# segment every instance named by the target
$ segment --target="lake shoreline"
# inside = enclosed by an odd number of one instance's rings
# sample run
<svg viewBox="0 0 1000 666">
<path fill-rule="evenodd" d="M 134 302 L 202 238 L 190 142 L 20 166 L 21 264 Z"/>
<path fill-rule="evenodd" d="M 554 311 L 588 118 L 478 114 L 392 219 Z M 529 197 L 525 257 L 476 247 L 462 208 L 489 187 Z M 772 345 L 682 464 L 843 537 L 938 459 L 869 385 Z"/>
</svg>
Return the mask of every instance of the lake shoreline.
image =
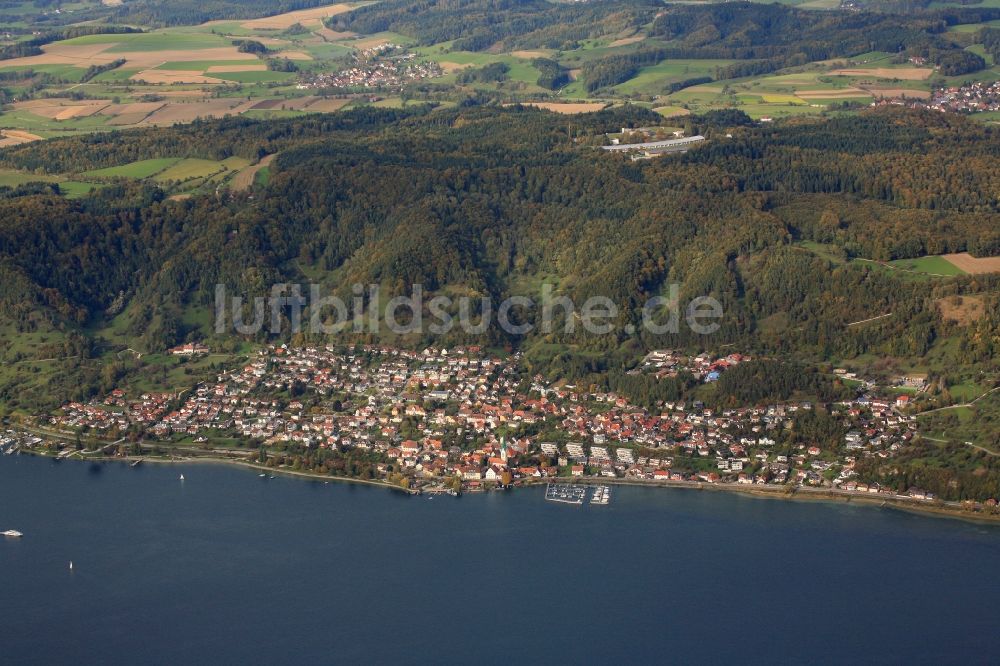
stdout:
<svg viewBox="0 0 1000 666">
<path fill-rule="evenodd" d="M 635 481 L 627 479 L 608 479 L 584 477 L 576 477 L 570 480 L 559 478 L 557 482 L 584 485 L 612 485 L 655 488 L 668 488 L 735 493 L 759 499 L 846 504 L 857 504 L 879 508 L 893 509 L 920 515 L 962 520 L 981 524 L 1000 525 L 1000 514 L 978 514 L 967 512 L 957 507 L 920 504 L 915 500 L 894 497 L 876 496 L 802 487 L 789 491 L 785 486 L 767 486 L 678 481 Z"/>
<path fill-rule="evenodd" d="M 642 481 L 616 478 L 586 477 L 558 477 L 545 481 L 533 481 L 510 489 L 538 487 L 550 482 L 584 485 L 613 485 L 652 488 L 671 488 L 717 492 L 730 492 L 761 499 L 853 504 L 892 509 L 918 515 L 961 520 L 979 524 L 1000 525 L 1000 514 L 971 513 L 956 507 L 918 503 L 918 501 L 892 496 L 876 496 L 825 489 L 800 487 L 790 491 L 786 486 L 764 486 L 681 481 Z M 61 458 L 36 451 L 25 450 L 21 453 L 56 460 L 71 459 L 94 462 L 135 462 L 159 464 L 212 464 L 229 465 L 276 475 L 326 482 L 334 481 L 379 487 L 410 495 L 422 494 L 422 490 L 408 489 L 383 481 L 362 479 L 285 469 L 278 469 L 246 461 L 213 456 L 194 456 L 187 458 L 169 458 L 158 456 L 145 456 L 133 458 L 94 458 L 81 455 Z"/>
</svg>

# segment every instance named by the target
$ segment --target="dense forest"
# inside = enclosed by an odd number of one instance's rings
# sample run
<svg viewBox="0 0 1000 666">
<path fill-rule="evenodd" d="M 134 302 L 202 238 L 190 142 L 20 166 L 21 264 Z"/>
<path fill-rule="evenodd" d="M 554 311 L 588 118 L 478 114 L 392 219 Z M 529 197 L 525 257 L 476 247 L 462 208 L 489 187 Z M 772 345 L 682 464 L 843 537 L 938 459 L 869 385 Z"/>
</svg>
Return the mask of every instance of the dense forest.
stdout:
<svg viewBox="0 0 1000 666">
<path fill-rule="evenodd" d="M 156 27 L 184 25 L 195 25 L 212 20 L 244 20 L 331 4 L 326 0 L 172 0 L 165 2 L 159 0 L 133 0 L 118 6 L 110 16 L 113 21 Z"/>
<path fill-rule="evenodd" d="M 944 30 L 951 25 L 981 22 L 1000 18 L 1000 9 L 960 9 L 899 14 L 842 11 L 820 12 L 802 10 L 779 4 L 761 5 L 748 2 L 714 4 L 707 7 L 680 5 L 660 13 L 653 24 L 651 34 L 670 41 L 678 47 L 689 49 L 693 58 L 698 51 L 719 54 L 710 56 L 743 59 L 762 59 L 780 57 L 792 60 L 804 58 L 803 62 L 853 55 L 874 50 L 894 52 L 924 44 L 935 44 L 947 49 L 956 47 Z"/>
<path fill-rule="evenodd" d="M 552 90 L 555 90 L 569 83 L 571 79 L 569 71 L 556 61 L 548 58 L 540 57 L 532 60 L 532 66 L 541 73 L 536 83 L 541 87 Z"/>
<path fill-rule="evenodd" d="M 584 39 L 627 33 L 647 26 L 651 41 L 636 48 L 583 62 L 583 74 L 587 89 L 592 91 L 628 80 L 641 68 L 669 59 L 702 58 L 738 60 L 718 73 L 720 79 L 757 75 L 814 61 L 881 51 L 928 57 L 948 76 L 978 71 L 986 65 L 982 58 L 965 50 L 960 38 L 946 33 L 948 26 L 1000 18 L 1000 9 L 961 8 L 900 13 L 834 11 L 818 12 L 781 5 L 741 2 L 663 7 L 647 0 L 612 0 L 575 4 L 560 4 L 537 0 L 387 0 L 330 18 L 328 24 L 338 30 L 351 30 L 367 34 L 388 31 L 400 32 L 426 45 L 449 41 L 454 50 L 482 51 L 487 49 L 542 48 L 565 49 L 574 48 Z M 562 83 L 559 70 L 547 66 L 539 85 L 553 89 Z"/>
<path fill-rule="evenodd" d="M 425 45 L 454 40 L 453 49 L 481 51 L 500 43 L 506 48 L 565 48 L 580 40 L 615 34 L 631 28 L 635 29 L 651 20 L 662 5 L 652 0 L 597 0 L 588 3 L 562 4 L 537 0 L 387 0 L 330 18 L 329 25 L 339 30 L 350 30 L 367 34 L 385 31 L 394 31 L 413 37 Z"/>
<path fill-rule="evenodd" d="M 1000 55 L 1000 29 L 992 28 L 985 28 L 980 31 L 978 40 L 983 43 L 985 50 L 996 60 Z"/>
<path fill-rule="evenodd" d="M 667 59 L 702 58 L 734 59 L 741 61 L 720 69 L 716 78 L 723 79 L 763 74 L 813 61 L 852 56 L 872 51 L 883 51 L 928 57 L 941 67 L 942 73 L 949 76 L 978 71 L 986 65 L 978 55 L 963 50 L 964 45 L 944 32 L 949 25 L 975 23 L 984 18 L 1000 18 L 1000 10 L 959 10 L 902 14 L 809 11 L 778 4 L 762 5 L 745 1 L 704 6 L 678 5 L 658 13 L 649 34 L 666 42 L 665 46 L 640 48 L 633 52 L 614 54 L 585 63 L 583 74 L 588 90 L 594 90 L 626 81 L 637 73 L 638 69 Z"/>
</svg>

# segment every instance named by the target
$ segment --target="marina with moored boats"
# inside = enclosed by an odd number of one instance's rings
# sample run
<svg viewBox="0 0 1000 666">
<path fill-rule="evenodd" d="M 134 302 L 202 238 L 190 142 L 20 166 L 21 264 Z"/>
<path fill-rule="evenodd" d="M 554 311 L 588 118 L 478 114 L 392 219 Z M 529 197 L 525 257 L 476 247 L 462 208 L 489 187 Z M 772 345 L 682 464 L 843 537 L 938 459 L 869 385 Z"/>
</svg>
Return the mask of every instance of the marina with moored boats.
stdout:
<svg viewBox="0 0 1000 666">
<path fill-rule="evenodd" d="M 556 484 L 550 483 L 546 485 L 545 500 L 554 502 L 577 505 L 583 505 L 587 500 L 587 488 L 581 485 L 569 484 Z M 610 486 L 602 485 L 594 488 L 589 499 L 589 504 L 606 505 L 610 503 L 611 490 Z"/>
<path fill-rule="evenodd" d="M 596 505 L 605 505 L 609 504 L 611 495 L 611 490 L 610 486 L 603 485 L 595 487 L 589 503 Z"/>
</svg>

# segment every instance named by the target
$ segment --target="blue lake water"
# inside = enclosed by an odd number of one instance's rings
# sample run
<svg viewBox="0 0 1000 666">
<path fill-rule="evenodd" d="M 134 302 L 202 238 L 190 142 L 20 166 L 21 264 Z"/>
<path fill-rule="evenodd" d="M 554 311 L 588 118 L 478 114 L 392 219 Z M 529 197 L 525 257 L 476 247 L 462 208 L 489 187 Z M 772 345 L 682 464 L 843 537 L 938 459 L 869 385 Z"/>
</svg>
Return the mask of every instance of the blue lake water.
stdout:
<svg viewBox="0 0 1000 666">
<path fill-rule="evenodd" d="M 573 506 L 544 502 L 542 488 L 462 497 L 411 497 L 379 488 L 287 478 L 260 479 L 255 472 L 218 465 L 105 464 L 0 456 L 0 530 L 19 529 L 25 538 L 0 540 L 0 663 L 295 663 L 640 662 L 778 662 L 999 663 L 997 604 L 1000 587 L 1000 528 L 863 506 L 766 500 L 726 493 L 615 487 L 610 506 Z"/>
</svg>

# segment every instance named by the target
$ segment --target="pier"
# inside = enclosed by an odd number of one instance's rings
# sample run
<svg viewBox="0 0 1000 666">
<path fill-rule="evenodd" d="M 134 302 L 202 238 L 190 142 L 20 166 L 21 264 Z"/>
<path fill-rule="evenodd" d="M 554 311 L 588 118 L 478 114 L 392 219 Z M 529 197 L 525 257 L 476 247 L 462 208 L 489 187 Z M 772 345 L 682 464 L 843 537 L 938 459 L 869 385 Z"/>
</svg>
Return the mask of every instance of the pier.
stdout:
<svg viewBox="0 0 1000 666">
<path fill-rule="evenodd" d="M 611 495 L 611 490 L 610 486 L 602 485 L 594 488 L 590 501 L 591 504 L 596 505 L 605 505 L 609 504 Z"/>
<path fill-rule="evenodd" d="M 568 484 L 550 484 L 546 486 L 545 500 L 550 501 L 578 505 L 582 505 L 585 499 L 586 491 L 584 487 Z"/>
</svg>

